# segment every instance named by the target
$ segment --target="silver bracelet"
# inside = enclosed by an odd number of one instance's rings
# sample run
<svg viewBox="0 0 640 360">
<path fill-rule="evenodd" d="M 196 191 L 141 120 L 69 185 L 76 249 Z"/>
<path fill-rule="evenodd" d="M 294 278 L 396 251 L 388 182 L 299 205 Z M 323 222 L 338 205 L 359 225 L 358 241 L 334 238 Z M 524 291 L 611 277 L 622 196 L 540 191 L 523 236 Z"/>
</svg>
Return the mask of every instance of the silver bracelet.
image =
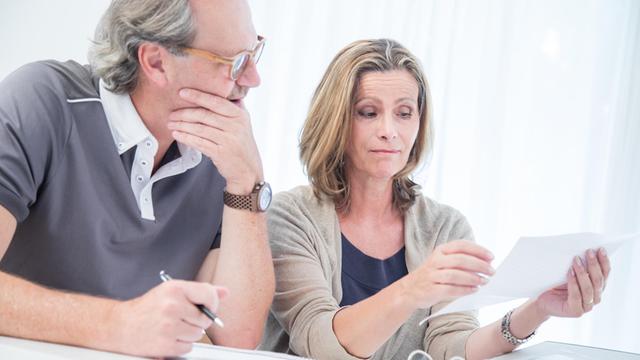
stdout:
<svg viewBox="0 0 640 360">
<path fill-rule="evenodd" d="M 510 328 L 511 316 L 515 309 L 513 309 L 506 313 L 502 319 L 501 326 L 501 331 L 503 338 L 511 344 L 516 346 L 525 343 L 531 339 L 535 334 L 535 329 L 531 334 L 524 338 L 517 338 L 511 333 Z"/>
</svg>

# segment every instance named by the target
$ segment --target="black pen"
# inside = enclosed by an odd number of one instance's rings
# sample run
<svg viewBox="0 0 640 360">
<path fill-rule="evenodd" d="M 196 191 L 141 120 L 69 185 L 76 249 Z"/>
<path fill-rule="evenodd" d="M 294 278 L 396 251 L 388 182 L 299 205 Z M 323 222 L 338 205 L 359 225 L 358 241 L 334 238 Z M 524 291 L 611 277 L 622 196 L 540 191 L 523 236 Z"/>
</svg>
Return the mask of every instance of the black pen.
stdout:
<svg viewBox="0 0 640 360">
<path fill-rule="evenodd" d="M 211 320 L 217 325 L 222 328 L 224 327 L 224 324 L 222 320 L 213 312 L 205 306 L 201 304 L 195 304 L 196 307 Z M 163 282 L 170 281 L 168 280 L 173 280 L 170 275 L 169 275 L 163 270 L 161 271 L 160 271 L 159 275 Z"/>
</svg>

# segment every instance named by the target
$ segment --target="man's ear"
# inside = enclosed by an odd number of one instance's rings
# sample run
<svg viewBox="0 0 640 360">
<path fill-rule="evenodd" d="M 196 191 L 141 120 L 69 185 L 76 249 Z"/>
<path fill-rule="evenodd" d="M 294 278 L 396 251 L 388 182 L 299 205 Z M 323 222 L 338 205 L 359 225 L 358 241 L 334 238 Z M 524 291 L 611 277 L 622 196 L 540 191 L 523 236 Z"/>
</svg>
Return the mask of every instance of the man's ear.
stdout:
<svg viewBox="0 0 640 360">
<path fill-rule="evenodd" d="M 171 54 L 163 47 L 157 44 L 147 42 L 143 42 L 138 49 L 138 61 L 140 65 L 140 70 L 148 81 L 155 84 L 156 86 L 163 87 L 168 84 L 167 70 L 167 66 L 169 66 L 169 60 L 168 58 Z"/>
</svg>

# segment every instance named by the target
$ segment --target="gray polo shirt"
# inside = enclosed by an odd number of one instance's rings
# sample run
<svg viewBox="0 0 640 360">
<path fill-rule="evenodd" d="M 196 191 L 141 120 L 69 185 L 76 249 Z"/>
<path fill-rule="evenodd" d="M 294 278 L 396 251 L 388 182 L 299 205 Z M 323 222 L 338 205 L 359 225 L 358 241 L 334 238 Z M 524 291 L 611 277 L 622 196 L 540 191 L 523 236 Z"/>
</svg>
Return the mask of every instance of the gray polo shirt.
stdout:
<svg viewBox="0 0 640 360">
<path fill-rule="evenodd" d="M 0 262 L 0 270 L 14 274 L 49 287 L 121 299 L 128 299 L 139 295 L 160 283 L 158 272 L 163 269 L 176 278 L 194 279 L 209 250 L 219 246 L 225 180 L 206 156 L 194 166 L 181 173 L 159 179 L 149 188 L 153 203 L 152 216 L 142 216 L 139 200 L 132 190 L 131 168 L 136 157 L 136 146 L 120 154 L 116 145 L 100 99 L 99 80 L 91 74 L 90 69 L 72 61 L 64 62 L 47 61 L 26 65 L 10 75 L 0 83 L 0 204 L 15 216 L 18 222 L 16 232 L 6 253 Z M 180 158 L 183 148 L 174 143 L 163 159 L 160 168 Z"/>
</svg>

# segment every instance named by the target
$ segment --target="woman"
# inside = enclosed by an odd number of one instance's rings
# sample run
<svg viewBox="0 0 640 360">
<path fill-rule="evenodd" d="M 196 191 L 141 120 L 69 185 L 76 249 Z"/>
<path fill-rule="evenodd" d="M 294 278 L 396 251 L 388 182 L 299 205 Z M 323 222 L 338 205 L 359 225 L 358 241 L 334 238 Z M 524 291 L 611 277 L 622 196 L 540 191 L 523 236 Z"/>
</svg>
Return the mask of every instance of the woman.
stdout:
<svg viewBox="0 0 640 360">
<path fill-rule="evenodd" d="M 426 326 L 418 327 L 419 321 L 455 298 L 475 292 L 493 273 L 491 252 L 473 243 L 473 234 L 467 221 L 457 210 L 422 196 L 409 175 L 426 156 L 431 144 L 430 128 L 432 111 L 428 84 L 416 58 L 397 42 L 384 40 L 356 41 L 343 49 L 331 63 L 315 93 L 301 136 L 300 153 L 312 186 L 299 187 L 276 196 L 268 220 L 277 281 L 276 292 L 262 347 L 269 350 L 289 352 L 318 359 L 390 358 L 405 359 L 415 349 L 425 349 L 435 360 L 460 356 L 470 359 L 483 359 L 511 351 L 531 336 L 539 325 L 551 316 L 578 317 L 598 303 L 610 268 L 604 249 L 588 252 L 586 266 L 576 261 L 567 275 L 567 286 L 552 289 L 506 314 L 502 320 L 480 328 L 473 312 L 449 314 L 434 318 Z"/>
</svg>

